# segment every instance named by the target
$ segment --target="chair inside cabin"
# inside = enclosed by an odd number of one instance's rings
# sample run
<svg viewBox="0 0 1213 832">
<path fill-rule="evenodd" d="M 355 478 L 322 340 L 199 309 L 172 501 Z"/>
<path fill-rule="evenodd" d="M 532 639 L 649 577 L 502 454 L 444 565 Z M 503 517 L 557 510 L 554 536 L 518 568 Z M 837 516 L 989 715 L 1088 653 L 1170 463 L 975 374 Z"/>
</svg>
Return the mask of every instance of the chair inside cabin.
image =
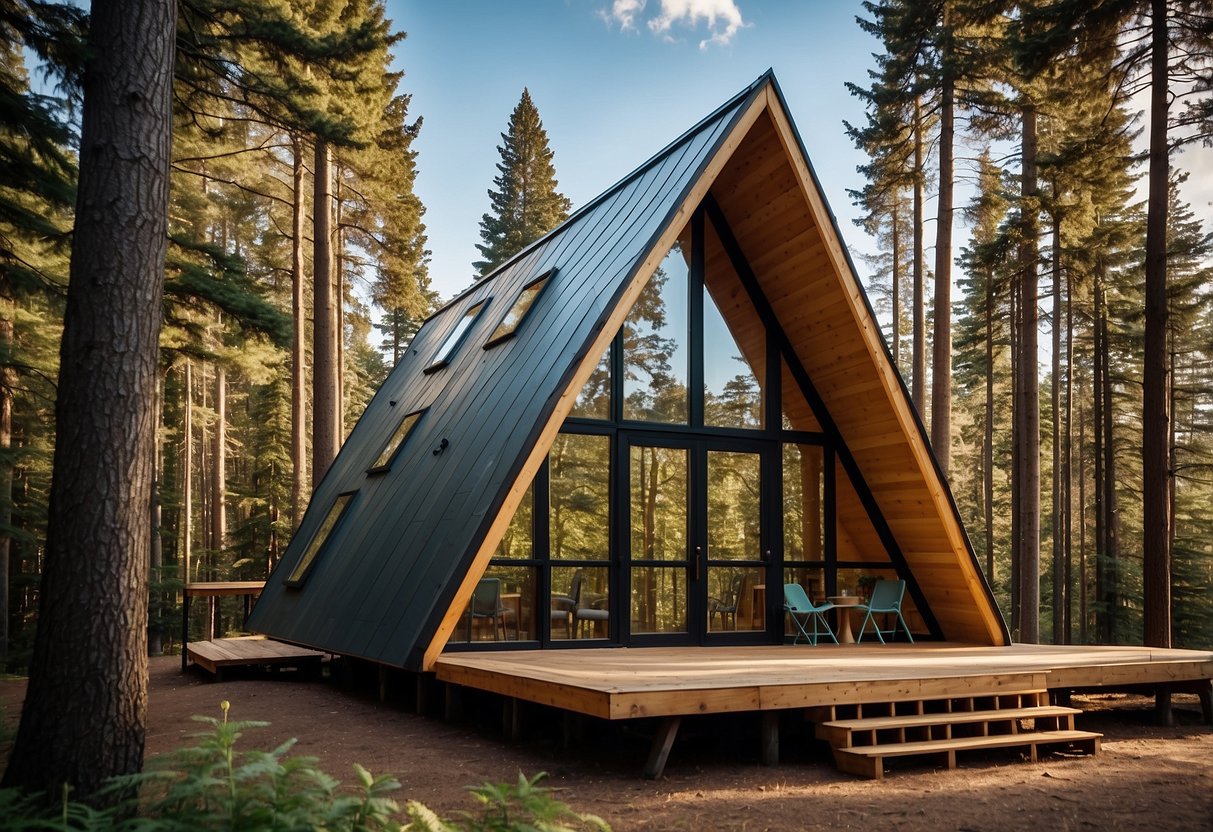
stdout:
<svg viewBox="0 0 1213 832">
<path fill-rule="evenodd" d="M 520 639 L 519 624 L 514 609 L 503 605 L 501 594 L 501 580 L 497 578 L 482 578 L 478 583 L 469 602 L 466 614 L 467 628 L 467 641 L 472 642 L 474 631 L 478 626 L 482 632 L 485 625 L 489 625 L 494 641 L 508 639 L 507 626 L 511 624 L 515 631 L 515 640 Z"/>
</svg>

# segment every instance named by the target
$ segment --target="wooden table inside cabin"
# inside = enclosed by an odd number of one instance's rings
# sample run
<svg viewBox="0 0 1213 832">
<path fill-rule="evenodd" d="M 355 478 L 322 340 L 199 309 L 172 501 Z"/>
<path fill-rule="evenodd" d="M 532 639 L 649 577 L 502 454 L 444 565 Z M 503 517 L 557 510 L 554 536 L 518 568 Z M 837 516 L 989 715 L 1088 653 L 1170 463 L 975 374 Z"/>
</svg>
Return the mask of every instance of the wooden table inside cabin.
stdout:
<svg viewBox="0 0 1213 832">
<path fill-rule="evenodd" d="M 861 598 L 854 595 L 828 596 L 827 600 L 833 603 L 838 609 L 838 639 L 841 644 L 855 644 L 855 639 L 852 631 L 851 620 L 852 609 L 861 603 Z"/>
<path fill-rule="evenodd" d="M 187 669 L 188 654 L 186 648 L 188 642 L 189 612 L 192 597 L 209 597 L 240 596 L 244 597 L 244 617 L 247 618 L 250 612 L 252 599 L 260 595 L 265 586 L 265 581 L 225 581 L 223 582 L 195 582 L 185 584 L 183 591 L 182 608 L 182 634 L 181 643 L 183 672 Z"/>
</svg>

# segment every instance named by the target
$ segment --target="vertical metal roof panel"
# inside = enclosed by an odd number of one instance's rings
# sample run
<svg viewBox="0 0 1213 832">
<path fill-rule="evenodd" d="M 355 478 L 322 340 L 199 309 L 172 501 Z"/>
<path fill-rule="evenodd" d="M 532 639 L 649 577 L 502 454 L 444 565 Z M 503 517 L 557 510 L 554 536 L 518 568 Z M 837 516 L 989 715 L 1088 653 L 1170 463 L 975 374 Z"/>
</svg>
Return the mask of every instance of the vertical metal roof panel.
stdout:
<svg viewBox="0 0 1213 832">
<path fill-rule="evenodd" d="M 250 628 L 289 641 L 399 666 L 409 665 L 428 643 L 477 544 L 485 516 L 495 515 L 520 463 L 536 440 L 536 425 L 546 417 L 625 282 L 631 276 L 737 116 L 765 80 L 764 76 L 644 165 L 486 279 L 464 291 L 423 325 L 403 358 L 374 397 L 314 495 L 301 527 L 268 583 L 249 621 Z M 300 588 L 282 584 L 338 494 L 356 490 L 359 494 Z M 552 267 L 558 269 L 514 338 L 485 351 L 482 346 L 525 284 Z M 388 473 L 367 476 L 366 471 L 404 413 L 426 409 Z M 471 306 L 489 300 L 446 368 L 425 374 L 438 347 Z M 444 438 L 448 444 L 440 454 L 434 453 Z"/>
</svg>

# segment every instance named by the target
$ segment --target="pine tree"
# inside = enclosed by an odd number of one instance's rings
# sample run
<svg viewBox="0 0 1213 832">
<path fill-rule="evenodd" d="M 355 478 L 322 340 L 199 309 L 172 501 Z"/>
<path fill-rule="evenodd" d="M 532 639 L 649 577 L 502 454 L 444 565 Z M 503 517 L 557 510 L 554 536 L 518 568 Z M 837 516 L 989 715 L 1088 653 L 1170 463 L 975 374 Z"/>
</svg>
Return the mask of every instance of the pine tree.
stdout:
<svg viewBox="0 0 1213 832">
<path fill-rule="evenodd" d="M 503 143 L 497 147 L 502 160 L 496 165 L 500 175 L 494 178 L 495 190 L 489 190 L 490 212 L 483 215 L 480 226 L 483 244 L 476 244 L 483 258 L 473 264 L 480 276 L 485 276 L 522 249 L 554 228 L 567 217 L 572 203 L 558 191 L 553 164 L 553 152 L 549 146 L 548 138 L 528 89 L 524 88 L 521 99 L 511 115 L 507 132 L 500 135 Z"/>
</svg>

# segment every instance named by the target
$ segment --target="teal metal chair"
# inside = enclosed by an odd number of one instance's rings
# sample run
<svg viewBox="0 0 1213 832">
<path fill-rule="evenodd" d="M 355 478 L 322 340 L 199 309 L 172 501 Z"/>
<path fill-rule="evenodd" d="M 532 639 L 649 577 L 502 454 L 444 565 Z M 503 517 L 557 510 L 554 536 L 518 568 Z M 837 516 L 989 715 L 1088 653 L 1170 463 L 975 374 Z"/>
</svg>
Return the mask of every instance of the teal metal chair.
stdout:
<svg viewBox="0 0 1213 832">
<path fill-rule="evenodd" d="M 801 636 L 810 644 L 815 646 L 821 636 L 827 636 L 837 644 L 838 640 L 827 620 L 824 613 L 834 608 L 835 604 L 827 602 L 821 605 L 814 605 L 808 597 L 803 587 L 799 584 L 784 584 L 784 609 L 790 616 L 798 631 L 792 644 L 799 644 Z M 807 628 L 812 623 L 812 634 Z"/>
<path fill-rule="evenodd" d="M 473 641 L 473 625 L 476 620 L 482 620 L 491 625 L 494 642 L 508 637 L 507 625 L 512 623 L 515 630 L 515 639 L 520 638 L 519 623 L 515 618 L 514 610 L 501 604 L 501 582 L 499 578 L 482 578 L 477 584 L 465 614 L 467 623 L 467 642 Z"/>
<path fill-rule="evenodd" d="M 858 609 L 866 609 L 866 614 L 856 640 L 861 642 L 869 623 L 882 644 L 885 643 L 885 636 L 895 637 L 899 622 L 910 643 L 915 643 L 901 611 L 901 606 L 906 586 L 906 581 L 881 579 L 874 584 L 870 601 L 865 605 L 858 605 Z M 887 629 L 881 629 L 876 616 L 896 616 Z"/>
</svg>

